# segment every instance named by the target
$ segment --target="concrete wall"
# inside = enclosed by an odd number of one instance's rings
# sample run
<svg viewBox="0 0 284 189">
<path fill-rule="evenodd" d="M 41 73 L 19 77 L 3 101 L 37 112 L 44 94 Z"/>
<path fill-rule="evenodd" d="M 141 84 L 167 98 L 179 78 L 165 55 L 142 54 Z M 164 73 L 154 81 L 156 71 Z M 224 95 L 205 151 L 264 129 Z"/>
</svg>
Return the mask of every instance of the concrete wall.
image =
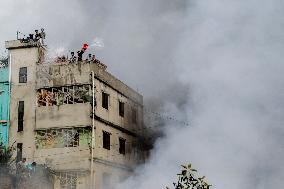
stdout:
<svg viewBox="0 0 284 189">
<path fill-rule="evenodd" d="M 91 110 L 91 105 L 88 103 L 84 104 L 79 103 L 81 104 L 66 104 L 58 106 L 47 106 L 37 107 L 36 110 L 36 129 L 49 128 L 58 128 L 81 126 L 90 126 L 91 124 L 90 114 Z"/>
<path fill-rule="evenodd" d="M 9 144 L 23 143 L 23 157 L 26 157 L 28 161 L 32 161 L 35 147 L 34 139 L 35 119 L 36 95 L 35 87 L 36 75 L 35 76 L 36 71 L 35 66 L 38 60 L 38 47 L 32 47 L 30 48 L 17 48 L 9 49 L 9 53 L 11 53 L 12 60 L 11 71 L 11 93 L 10 116 L 10 120 L 11 126 L 9 132 Z M 25 105 L 24 114 L 24 128 L 22 132 L 18 132 L 18 109 L 19 101 L 24 101 L 24 107 Z M 27 67 L 27 83 L 19 83 L 19 71 L 20 67 Z"/>
<path fill-rule="evenodd" d="M 119 93 L 111 87 L 101 82 L 97 79 L 95 81 L 96 91 L 95 95 L 97 103 L 97 105 L 95 109 L 95 114 L 100 117 L 106 120 L 135 133 L 139 132 L 141 130 L 143 122 L 143 108 L 141 105 L 134 102 L 130 99 L 126 97 Z M 109 97 L 109 108 L 107 109 L 103 108 L 102 105 L 102 92 L 108 93 Z M 119 116 L 119 101 L 123 102 L 124 104 L 124 117 Z M 137 123 L 132 122 L 132 110 L 133 108 L 137 110 Z"/>
<path fill-rule="evenodd" d="M 46 164 L 54 170 L 56 171 L 69 170 L 89 170 L 90 168 L 90 149 L 85 147 L 70 147 L 68 148 L 63 148 L 41 149 L 37 149 L 35 152 L 34 157 L 35 161 L 39 163 L 40 164 Z"/>
<path fill-rule="evenodd" d="M 68 64 L 64 62 L 60 64 L 50 64 L 52 63 L 41 64 L 37 65 L 37 71 L 36 75 L 38 79 L 36 83 L 36 87 L 39 88 L 51 87 L 64 86 L 80 84 L 85 84 L 90 83 L 90 73 L 88 64 L 76 63 L 78 64 Z"/>
<path fill-rule="evenodd" d="M 133 145 L 136 140 L 137 140 L 136 137 L 124 133 L 116 129 L 109 126 L 98 121 L 96 121 L 95 124 L 96 128 L 95 147 L 95 158 L 96 158 L 110 162 L 114 162 L 123 166 L 126 166 L 130 168 L 134 166 L 138 161 L 138 159 L 134 158 Z M 111 134 L 110 139 L 110 150 L 106 149 L 103 148 L 103 131 L 105 131 Z M 126 150 L 125 148 L 126 153 L 124 154 L 120 154 L 119 151 L 119 139 L 120 137 L 126 140 Z"/>
</svg>

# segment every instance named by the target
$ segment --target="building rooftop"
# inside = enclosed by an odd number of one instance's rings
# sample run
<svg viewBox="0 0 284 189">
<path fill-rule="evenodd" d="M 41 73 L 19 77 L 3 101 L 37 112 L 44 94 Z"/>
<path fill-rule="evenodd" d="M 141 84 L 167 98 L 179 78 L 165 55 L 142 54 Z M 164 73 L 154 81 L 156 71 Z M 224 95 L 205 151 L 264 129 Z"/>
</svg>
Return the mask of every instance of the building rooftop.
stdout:
<svg viewBox="0 0 284 189">
<path fill-rule="evenodd" d="M 40 88 L 53 87 L 83 84 L 86 84 L 90 82 L 89 75 L 94 70 L 94 76 L 99 80 L 105 84 L 109 86 L 124 96 L 128 98 L 141 105 L 143 105 L 143 96 L 128 86 L 108 72 L 100 67 L 100 66 L 94 63 L 89 63 L 85 61 L 81 62 L 74 63 L 72 64 L 67 62 L 63 62 L 58 64 L 50 63 L 39 64 L 37 67 L 37 77 L 40 78 L 37 82 L 36 88 Z"/>
</svg>

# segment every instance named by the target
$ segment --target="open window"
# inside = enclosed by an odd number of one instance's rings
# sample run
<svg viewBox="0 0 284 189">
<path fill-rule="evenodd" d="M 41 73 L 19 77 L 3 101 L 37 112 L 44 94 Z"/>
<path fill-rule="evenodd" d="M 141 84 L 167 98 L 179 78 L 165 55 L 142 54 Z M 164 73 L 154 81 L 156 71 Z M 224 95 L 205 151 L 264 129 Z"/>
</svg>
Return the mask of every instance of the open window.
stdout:
<svg viewBox="0 0 284 189">
<path fill-rule="evenodd" d="M 18 110 L 18 132 L 23 131 L 24 114 L 24 101 L 19 101 Z"/>
<path fill-rule="evenodd" d="M 119 116 L 124 117 L 124 102 L 119 101 Z"/>
<path fill-rule="evenodd" d="M 108 94 L 104 92 L 102 92 L 102 107 L 108 110 L 109 104 L 109 94 Z"/>
<path fill-rule="evenodd" d="M 126 144 L 126 140 L 122 138 L 119 138 L 119 153 L 124 155 L 125 153 L 125 149 L 126 145 L 124 144 Z"/>
</svg>

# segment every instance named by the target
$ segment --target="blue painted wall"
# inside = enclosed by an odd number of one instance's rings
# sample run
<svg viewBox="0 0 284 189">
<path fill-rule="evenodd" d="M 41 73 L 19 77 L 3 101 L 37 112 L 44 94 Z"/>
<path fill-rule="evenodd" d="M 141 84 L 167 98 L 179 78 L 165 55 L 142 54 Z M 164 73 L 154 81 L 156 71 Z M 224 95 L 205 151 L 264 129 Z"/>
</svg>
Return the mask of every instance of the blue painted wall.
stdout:
<svg viewBox="0 0 284 189">
<path fill-rule="evenodd" d="M 8 140 L 9 122 L 9 106 L 10 102 L 9 85 L 9 71 L 8 67 L 4 67 L 6 68 L 0 68 L 0 143 L 5 144 L 3 145 L 8 146 Z"/>
</svg>

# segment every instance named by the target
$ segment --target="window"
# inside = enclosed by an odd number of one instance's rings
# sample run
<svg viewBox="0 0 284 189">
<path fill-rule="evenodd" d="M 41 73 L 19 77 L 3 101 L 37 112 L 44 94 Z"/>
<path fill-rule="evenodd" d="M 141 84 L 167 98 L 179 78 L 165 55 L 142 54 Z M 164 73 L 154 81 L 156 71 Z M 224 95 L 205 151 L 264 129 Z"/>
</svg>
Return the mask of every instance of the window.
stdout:
<svg viewBox="0 0 284 189">
<path fill-rule="evenodd" d="M 132 122 L 136 124 L 137 122 L 137 110 L 133 108 L 132 111 Z"/>
<path fill-rule="evenodd" d="M 37 102 L 38 106 L 52 106 L 57 105 L 70 104 L 83 103 L 92 102 L 92 97 L 90 89 L 90 85 L 75 85 L 73 86 L 68 86 L 56 87 L 40 89 L 37 90 Z"/>
<path fill-rule="evenodd" d="M 109 106 L 108 102 L 108 98 L 110 96 L 106 93 L 102 92 L 102 107 L 108 110 L 108 104 Z"/>
<path fill-rule="evenodd" d="M 22 160 L 22 155 L 23 143 L 17 143 L 17 152 L 16 161 L 18 162 Z"/>
<path fill-rule="evenodd" d="M 103 131 L 103 148 L 110 150 L 110 133 Z"/>
<path fill-rule="evenodd" d="M 27 83 L 27 67 L 21 67 L 19 71 L 19 83 Z"/>
<path fill-rule="evenodd" d="M 57 148 L 72 147 L 84 146 L 86 147 L 88 146 L 90 141 L 91 141 L 91 128 L 89 127 L 85 127 L 83 128 L 78 128 L 54 129 L 38 130 L 36 131 L 35 142 L 36 148 L 39 149 Z"/>
<path fill-rule="evenodd" d="M 19 101 L 18 112 L 18 132 L 23 131 L 23 126 L 24 118 L 23 120 L 24 116 L 24 101 Z"/>
<path fill-rule="evenodd" d="M 119 102 L 119 116 L 124 117 L 124 103 L 120 101 Z"/>
<path fill-rule="evenodd" d="M 125 154 L 125 146 L 126 140 L 122 138 L 119 138 L 119 153 L 121 154 Z"/>
</svg>

